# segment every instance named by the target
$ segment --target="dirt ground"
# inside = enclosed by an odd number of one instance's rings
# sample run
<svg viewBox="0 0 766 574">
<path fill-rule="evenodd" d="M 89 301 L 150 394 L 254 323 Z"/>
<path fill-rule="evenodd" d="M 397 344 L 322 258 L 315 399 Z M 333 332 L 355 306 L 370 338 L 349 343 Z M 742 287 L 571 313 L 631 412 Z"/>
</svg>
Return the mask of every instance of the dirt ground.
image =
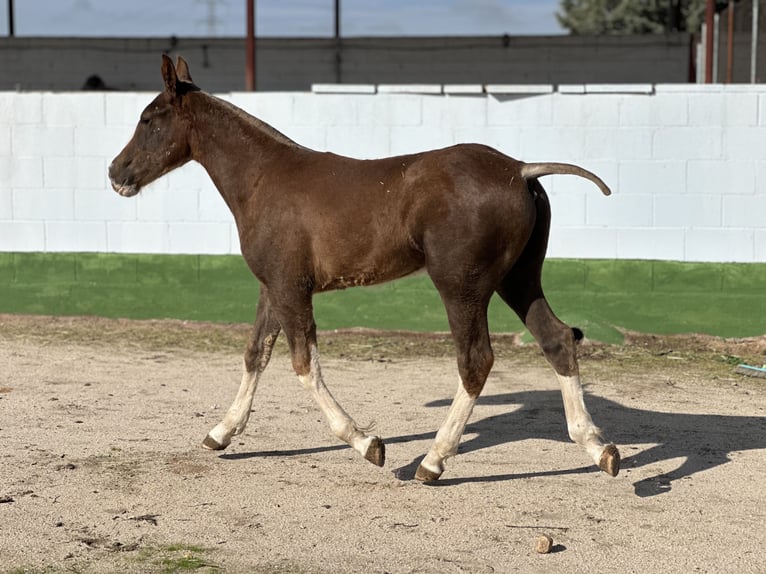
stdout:
<svg viewBox="0 0 766 574">
<path fill-rule="evenodd" d="M 222 416 L 236 392 L 248 327 L 192 324 L 170 321 L 137 322 L 96 319 L 59 319 L 0 315 L 0 572 L 187 572 L 298 573 L 683 572 L 766 572 L 766 380 L 734 374 L 737 362 L 763 363 L 766 337 L 735 342 L 703 337 L 628 336 L 624 346 L 582 345 L 581 365 L 590 413 L 622 451 L 624 468 L 616 479 L 597 471 L 580 448 L 568 440 L 557 381 L 537 349 L 510 336 L 495 338 L 496 364 L 455 459 L 451 459 L 441 481 L 426 485 L 409 479 L 445 415 L 458 378 L 446 335 L 421 336 L 364 332 L 326 333 L 320 339 L 324 377 L 341 404 L 362 424 L 373 422 L 388 446 L 386 467 L 375 468 L 333 437 L 320 412 L 293 374 L 282 342 L 261 382 L 248 429 L 224 452 L 203 451 L 199 443 Z M 554 539 L 552 553 L 536 554 L 535 539 L 544 532 Z"/>
</svg>

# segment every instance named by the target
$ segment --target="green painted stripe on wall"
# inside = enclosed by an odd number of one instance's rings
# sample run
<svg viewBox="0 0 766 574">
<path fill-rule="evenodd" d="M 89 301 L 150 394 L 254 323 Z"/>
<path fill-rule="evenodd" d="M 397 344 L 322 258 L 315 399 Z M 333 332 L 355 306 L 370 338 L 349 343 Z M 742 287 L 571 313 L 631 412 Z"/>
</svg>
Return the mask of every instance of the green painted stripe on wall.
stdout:
<svg viewBox="0 0 766 574">
<path fill-rule="evenodd" d="M 0 253 L 0 312 L 63 315 L 92 315 L 143 319 L 164 318 L 226 322 L 251 322 L 258 296 L 258 285 L 240 256 L 61 253 Z M 619 328 L 656 333 L 702 332 L 731 338 L 766 334 L 766 264 L 734 264 L 620 260 L 550 260 L 545 263 L 543 283 L 552 307 L 567 323 L 582 327 L 590 338 L 614 342 L 620 340 Z M 440 299 L 427 276 L 421 275 L 382 285 L 320 294 L 315 297 L 315 312 L 320 330 L 359 326 L 374 328 L 425 331 L 444 331 L 449 328 Z M 490 326 L 494 331 L 521 332 L 524 326 L 496 296 L 490 306 Z"/>
</svg>

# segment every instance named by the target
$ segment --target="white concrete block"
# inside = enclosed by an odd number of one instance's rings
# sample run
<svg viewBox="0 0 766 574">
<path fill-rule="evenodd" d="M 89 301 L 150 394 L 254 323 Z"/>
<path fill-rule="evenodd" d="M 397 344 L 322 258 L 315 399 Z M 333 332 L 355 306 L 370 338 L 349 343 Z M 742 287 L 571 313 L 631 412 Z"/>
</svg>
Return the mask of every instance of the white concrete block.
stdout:
<svg viewBox="0 0 766 574">
<path fill-rule="evenodd" d="M 74 220 L 74 190 L 70 189 L 62 189 L 16 189 L 13 193 L 13 207 L 14 219 L 39 221 L 52 220 Z"/>
<path fill-rule="evenodd" d="M 317 94 L 375 94 L 377 90 L 376 86 L 373 84 L 311 84 L 311 92 Z"/>
<path fill-rule="evenodd" d="M 231 103 L 283 133 L 285 128 L 293 124 L 293 107 L 295 101 L 303 102 L 307 95 L 301 94 L 279 93 L 261 93 L 237 92 L 230 95 Z"/>
<path fill-rule="evenodd" d="M 615 194 L 605 198 L 594 195 L 586 197 L 586 223 L 590 225 L 622 228 L 651 227 L 653 220 L 653 194 Z"/>
<path fill-rule="evenodd" d="M 109 221 L 107 225 L 107 251 L 122 253 L 169 253 L 170 242 L 169 235 L 169 224 L 162 222 L 115 222 Z"/>
<path fill-rule="evenodd" d="M 12 151 L 14 156 L 21 157 L 64 156 L 74 156 L 74 132 L 72 127 L 66 126 L 51 127 L 40 125 L 21 125 L 12 126 Z"/>
<path fill-rule="evenodd" d="M 554 92 L 554 86 L 551 84 L 530 84 L 526 85 L 520 84 L 488 84 L 484 86 L 485 92 L 489 94 L 496 94 L 500 95 L 507 94 L 521 95 L 526 94 L 550 94 Z"/>
<path fill-rule="evenodd" d="M 443 128 L 433 127 L 429 128 L 423 127 L 395 126 L 391 128 L 391 134 L 390 155 L 396 155 L 414 153 L 446 147 L 454 144 L 454 134 L 452 129 L 444 127 Z"/>
<path fill-rule="evenodd" d="M 193 190 L 189 191 L 172 188 L 153 193 L 143 192 L 136 198 L 137 204 L 137 220 L 144 222 L 194 222 L 199 220 L 199 190 Z"/>
<path fill-rule="evenodd" d="M 104 112 L 106 125 L 112 127 L 126 127 L 135 128 L 139 121 L 141 113 L 147 107 L 154 97 L 148 94 L 132 92 L 111 92 L 105 94 L 105 108 Z"/>
<path fill-rule="evenodd" d="M 323 126 L 353 125 L 357 123 L 356 99 L 352 96 L 336 94 L 329 94 L 320 96 L 296 98 L 293 107 L 293 126 L 308 126 L 312 127 Z"/>
<path fill-rule="evenodd" d="M 459 127 L 454 129 L 454 139 L 455 143 L 475 143 L 487 145 L 517 159 L 524 159 L 518 157 L 520 138 L 520 132 L 509 127 L 498 127 L 476 126 L 474 127 Z"/>
<path fill-rule="evenodd" d="M 360 98 L 356 100 L 358 124 L 364 126 L 369 125 L 386 127 L 395 126 L 407 126 L 420 125 L 423 120 L 423 98 L 419 96 L 403 94 L 398 95 L 386 94 L 379 94 L 372 98 Z"/>
<path fill-rule="evenodd" d="M 727 228 L 748 228 L 753 229 L 762 228 L 766 228 L 766 190 L 758 195 L 730 195 L 723 198 L 723 226 Z M 766 284 L 763 291 L 766 295 Z"/>
<path fill-rule="evenodd" d="M 17 122 L 14 116 L 16 94 L 13 92 L 0 92 L 0 126 L 10 126 Z"/>
<path fill-rule="evenodd" d="M 215 188 L 211 189 L 200 190 L 198 199 L 199 203 L 199 220 L 206 222 L 225 222 L 234 224 L 234 219 L 227 205 L 218 191 Z"/>
<path fill-rule="evenodd" d="M 724 129 L 715 127 L 706 128 L 692 127 L 671 127 L 658 129 L 654 134 L 652 149 L 652 157 L 659 159 L 687 160 L 700 159 L 719 159 L 723 157 L 723 147 Z"/>
<path fill-rule="evenodd" d="M 754 262 L 766 263 L 766 229 L 756 229 L 754 239 L 755 247 Z"/>
<path fill-rule="evenodd" d="M 593 259 L 598 258 L 613 259 L 617 257 L 617 230 L 606 228 L 574 227 L 564 227 L 552 226 L 548 252 L 548 257 Z"/>
<path fill-rule="evenodd" d="M 687 163 L 683 161 L 661 160 L 632 160 L 619 162 L 619 193 L 627 194 L 683 193 L 686 188 Z"/>
<path fill-rule="evenodd" d="M 64 126 L 101 127 L 105 125 L 105 97 L 103 92 L 86 92 L 82 93 L 43 93 L 43 120 L 46 126 Z"/>
<path fill-rule="evenodd" d="M 559 227 L 584 227 L 586 223 L 586 194 L 574 192 L 569 193 L 564 192 L 560 193 L 550 193 L 549 198 L 551 209 L 552 225 Z"/>
<path fill-rule="evenodd" d="M 76 183 L 76 188 L 79 190 L 89 189 L 106 190 L 111 190 L 111 185 L 109 181 L 107 167 L 107 161 L 111 161 L 111 158 L 97 157 L 79 157 L 75 159 Z"/>
<path fill-rule="evenodd" d="M 658 93 L 647 100 L 651 106 L 650 119 L 653 125 L 658 126 L 662 128 L 672 126 L 684 126 L 689 124 L 689 105 L 688 100 L 690 96 L 682 93 L 674 94 Z"/>
<path fill-rule="evenodd" d="M 437 128 L 450 127 L 467 127 L 487 125 L 487 98 L 483 96 L 472 96 L 423 96 L 422 124 L 427 127 L 432 126 Z"/>
<path fill-rule="evenodd" d="M 165 181 L 165 189 L 169 189 L 187 192 L 214 189 L 214 185 L 208 173 L 202 165 L 194 161 L 191 161 L 162 177 Z"/>
<path fill-rule="evenodd" d="M 137 208 L 138 202 L 136 198 L 124 198 L 110 189 L 96 190 L 84 189 L 74 192 L 74 218 L 78 221 L 135 221 L 137 217 Z"/>
<path fill-rule="evenodd" d="M 5 222 L 13 219 L 13 191 L 8 187 L 0 185 L 0 226 L 2 226 Z"/>
<path fill-rule="evenodd" d="M 437 95 L 443 93 L 442 85 L 438 84 L 380 84 L 378 87 L 378 93 L 401 94 L 424 94 Z"/>
<path fill-rule="evenodd" d="M 577 163 L 583 159 L 585 146 L 585 134 L 584 130 L 574 128 L 534 127 L 522 127 L 518 129 L 520 136 L 520 140 L 518 157 L 525 161 L 551 161 L 573 163 Z"/>
<path fill-rule="evenodd" d="M 689 106 L 689 125 L 701 126 L 749 127 L 758 126 L 759 104 L 759 95 L 751 93 L 728 93 L 724 92 L 709 94 L 692 94 L 688 96 Z"/>
<path fill-rule="evenodd" d="M 0 157 L 5 156 L 9 156 L 12 154 L 11 131 L 9 127 L 0 128 Z"/>
<path fill-rule="evenodd" d="M 733 127 L 725 131 L 725 158 L 735 160 L 753 160 L 757 161 L 766 159 L 766 130 L 761 127 Z"/>
<path fill-rule="evenodd" d="M 618 129 L 612 128 L 591 128 L 583 131 L 584 139 L 584 157 L 596 159 L 609 159 L 614 161 L 633 160 L 643 160 L 651 158 L 654 130 L 649 128 Z"/>
<path fill-rule="evenodd" d="M 68 157 L 52 156 L 43 158 L 43 169 L 45 186 L 51 188 L 98 189 L 105 189 L 110 187 L 105 159 L 100 157 Z"/>
<path fill-rule="evenodd" d="M 9 119 L 9 123 L 16 125 L 23 125 L 28 124 L 39 125 L 43 124 L 42 101 L 42 94 L 33 92 L 27 93 L 20 93 L 8 92 L 7 95 L 13 100 L 10 105 L 12 112 L 12 118 Z"/>
<path fill-rule="evenodd" d="M 671 126 L 683 126 L 689 124 L 688 100 L 689 96 L 685 94 L 666 94 L 660 93 L 652 96 L 642 95 L 626 95 L 620 100 L 619 119 L 620 126 L 631 127 L 656 127 L 661 128 Z M 716 97 L 721 97 L 719 93 Z"/>
<path fill-rule="evenodd" d="M 755 176 L 756 166 L 754 161 L 692 160 L 687 163 L 687 189 L 688 193 L 720 194 L 724 195 L 733 194 L 741 195 L 754 194 L 756 190 Z"/>
<path fill-rule="evenodd" d="M 107 158 L 107 162 L 111 162 L 114 157 L 124 148 L 132 136 L 132 128 L 116 128 L 74 127 L 74 153 L 78 156 L 88 156 L 103 157 Z"/>
<path fill-rule="evenodd" d="M 562 94 L 575 95 L 583 95 L 586 93 L 585 84 L 560 84 L 557 89 L 558 93 Z"/>
<path fill-rule="evenodd" d="M 654 88 L 652 84 L 585 84 L 585 94 L 651 94 L 654 92 Z"/>
<path fill-rule="evenodd" d="M 227 223 L 172 223 L 169 227 L 170 238 L 169 253 L 202 254 L 227 254 L 231 252 L 230 235 L 231 224 Z"/>
<path fill-rule="evenodd" d="M 43 166 L 43 179 L 47 187 L 65 187 L 74 188 L 76 185 L 76 175 L 74 167 L 74 158 L 70 157 L 54 156 L 51 156 L 42 158 Z"/>
<path fill-rule="evenodd" d="M 495 94 L 487 98 L 487 125 L 522 127 L 539 126 L 543 127 L 552 125 L 555 94 L 537 94 L 511 95 Z"/>
<path fill-rule="evenodd" d="M 43 178 L 42 159 L 39 157 L 5 157 L 0 159 L 0 184 L 13 188 L 43 188 Z"/>
<path fill-rule="evenodd" d="M 233 223 L 230 227 L 230 254 L 241 254 L 241 248 L 239 236 L 237 228 Z"/>
<path fill-rule="evenodd" d="M 445 84 L 443 87 L 443 93 L 451 95 L 484 95 L 484 86 L 480 84 Z"/>
<path fill-rule="evenodd" d="M 755 250 L 754 231 L 737 229 L 690 229 L 686 232 L 685 245 L 685 260 L 703 262 L 750 262 L 754 260 Z"/>
<path fill-rule="evenodd" d="M 19 252 L 40 252 L 45 251 L 45 224 L 40 221 L 4 221 L 0 226 L 0 251 Z"/>
<path fill-rule="evenodd" d="M 63 252 L 103 252 L 106 248 L 106 224 L 102 222 L 60 221 L 45 221 L 45 237 L 46 251 Z"/>
<path fill-rule="evenodd" d="M 619 229 L 617 233 L 617 257 L 621 259 L 641 259 L 679 261 L 685 260 L 684 243 L 685 234 L 683 229 L 665 229 L 655 227 L 651 228 L 633 228 Z"/>
<path fill-rule="evenodd" d="M 654 226 L 668 228 L 672 227 L 689 228 L 713 228 L 720 227 L 722 222 L 722 201 L 721 196 L 696 194 L 692 195 L 665 194 L 656 196 L 654 200 L 655 204 Z"/>
<path fill-rule="evenodd" d="M 390 156 L 390 128 L 381 126 L 374 127 L 370 126 L 337 126 L 327 128 L 327 147 L 334 153 L 360 159 L 374 159 Z"/>
<path fill-rule="evenodd" d="M 624 98 L 619 95 L 590 95 L 584 98 L 577 98 L 562 96 L 556 97 L 553 112 L 553 123 L 558 126 L 610 127 L 619 125 L 619 117 L 620 103 Z"/>
<path fill-rule="evenodd" d="M 724 84 L 708 84 L 686 83 L 678 83 L 676 84 L 656 84 L 654 88 L 657 94 L 665 93 L 674 94 L 705 93 L 712 93 L 724 91 Z"/>
</svg>

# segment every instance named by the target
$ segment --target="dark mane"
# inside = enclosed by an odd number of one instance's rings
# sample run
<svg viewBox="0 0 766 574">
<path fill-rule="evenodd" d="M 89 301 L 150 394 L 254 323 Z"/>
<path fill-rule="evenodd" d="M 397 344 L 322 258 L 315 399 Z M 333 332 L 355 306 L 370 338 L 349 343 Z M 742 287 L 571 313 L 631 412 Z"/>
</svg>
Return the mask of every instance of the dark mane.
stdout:
<svg viewBox="0 0 766 574">
<path fill-rule="evenodd" d="M 216 105 L 221 107 L 250 126 L 254 128 L 270 138 L 288 146 L 301 149 L 307 149 L 271 126 L 228 101 L 200 90 L 199 95 L 208 99 L 212 105 Z"/>
</svg>

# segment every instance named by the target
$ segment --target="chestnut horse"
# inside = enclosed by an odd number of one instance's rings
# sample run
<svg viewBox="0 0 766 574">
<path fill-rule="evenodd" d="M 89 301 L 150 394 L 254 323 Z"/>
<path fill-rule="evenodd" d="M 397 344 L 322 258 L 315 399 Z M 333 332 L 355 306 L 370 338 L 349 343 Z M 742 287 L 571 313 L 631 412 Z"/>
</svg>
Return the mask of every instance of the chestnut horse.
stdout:
<svg viewBox="0 0 766 574">
<path fill-rule="evenodd" d="M 242 255 L 261 287 L 252 337 L 245 352 L 243 376 L 237 395 L 221 422 L 212 429 L 202 444 L 209 449 L 223 449 L 246 427 L 256 389 L 280 331 L 285 332 L 295 373 L 324 413 L 334 434 L 376 465 L 384 465 L 384 442 L 356 424 L 326 388 L 320 368 L 311 296 L 318 292 L 394 280 L 424 268 L 441 296 L 456 349 L 459 384 L 452 406 L 415 475 L 418 480 L 437 480 L 444 471 L 444 460 L 456 454 L 462 433 L 494 361 L 487 324 L 488 302 L 495 291 L 515 311 L 539 344 L 560 381 L 569 435 L 603 471 L 615 477 L 620 469 L 619 450 L 604 439 L 585 408 L 575 348 L 581 333 L 566 326 L 552 312 L 541 289 L 541 272 L 548 239 L 550 216 L 549 200 L 537 177 L 553 174 L 572 174 L 591 180 L 608 196 L 609 188 L 595 175 L 575 165 L 555 163 L 523 163 L 486 146 L 473 144 L 377 160 L 365 161 L 309 150 L 236 107 L 201 91 L 192 81 L 186 62 L 179 57 L 176 65 L 163 54 L 162 71 L 165 88 L 142 113 L 132 139 L 108 167 L 113 189 L 126 198 L 137 194 L 142 187 L 191 160 L 199 162 L 209 174 L 232 213 L 238 229 Z"/>
</svg>

